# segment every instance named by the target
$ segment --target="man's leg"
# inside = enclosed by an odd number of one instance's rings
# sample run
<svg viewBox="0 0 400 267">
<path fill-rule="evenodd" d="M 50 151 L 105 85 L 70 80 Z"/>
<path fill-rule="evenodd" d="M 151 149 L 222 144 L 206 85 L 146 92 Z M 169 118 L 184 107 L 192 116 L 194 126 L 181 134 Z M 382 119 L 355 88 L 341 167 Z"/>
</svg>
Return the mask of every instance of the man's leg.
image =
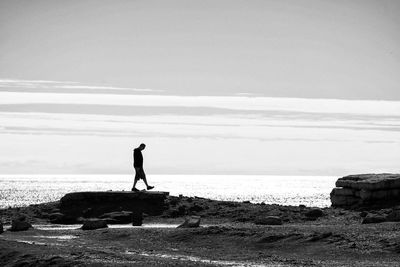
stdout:
<svg viewBox="0 0 400 267">
<path fill-rule="evenodd" d="M 142 167 L 141 172 L 142 176 L 141 176 L 146 186 L 147 190 L 153 189 L 155 187 L 153 186 L 149 186 L 147 180 L 145 173 L 143 168 Z"/>
<path fill-rule="evenodd" d="M 136 185 L 139 179 L 140 179 L 139 172 L 138 168 L 135 168 L 135 176 L 133 186 L 131 191 L 138 191 L 140 190 L 136 189 Z"/>
</svg>

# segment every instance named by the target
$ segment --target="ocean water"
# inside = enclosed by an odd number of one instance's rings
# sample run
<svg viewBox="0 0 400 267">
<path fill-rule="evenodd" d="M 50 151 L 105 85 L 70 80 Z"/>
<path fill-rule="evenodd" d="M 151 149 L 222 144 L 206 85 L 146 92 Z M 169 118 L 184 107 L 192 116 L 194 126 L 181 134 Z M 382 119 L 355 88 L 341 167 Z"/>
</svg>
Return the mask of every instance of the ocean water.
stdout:
<svg viewBox="0 0 400 267">
<path fill-rule="evenodd" d="M 264 202 L 268 204 L 296 205 L 303 204 L 309 206 L 325 207 L 330 205 L 329 195 L 338 177 L 328 176 L 277 176 L 255 175 L 148 175 L 149 184 L 156 186 L 154 190 L 161 191 L 168 191 L 172 195 L 196 196 L 219 200 L 240 201 L 250 201 L 254 203 Z M 133 175 L 0 175 L 0 208 L 23 206 L 57 200 L 67 193 L 77 191 L 102 191 L 106 190 L 121 191 L 128 191 L 132 188 Z M 143 181 L 139 181 L 137 188 L 144 189 Z"/>
</svg>

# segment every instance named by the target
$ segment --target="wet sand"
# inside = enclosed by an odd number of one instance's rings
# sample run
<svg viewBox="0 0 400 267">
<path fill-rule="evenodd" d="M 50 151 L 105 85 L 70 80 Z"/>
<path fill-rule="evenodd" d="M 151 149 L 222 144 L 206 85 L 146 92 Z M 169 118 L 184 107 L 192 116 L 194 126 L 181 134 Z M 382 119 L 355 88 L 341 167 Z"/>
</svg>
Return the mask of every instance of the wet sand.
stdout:
<svg viewBox="0 0 400 267">
<path fill-rule="evenodd" d="M 324 216 L 313 220 L 303 215 L 311 208 L 305 207 L 254 204 L 246 203 L 215 201 L 199 198 L 169 197 L 169 209 L 160 216 L 145 217 L 143 226 L 135 227 L 128 225 L 112 225 L 108 228 L 89 231 L 80 230 L 78 225 L 52 225 L 47 222 L 45 212 L 58 204 L 39 205 L 18 209 L 0 210 L 4 223 L 16 213 L 24 213 L 34 224 L 34 229 L 21 232 L 11 232 L 7 231 L 0 235 L 0 261 L 6 266 L 19 266 L 24 263 L 28 266 L 75 266 L 79 265 L 90 266 L 397 266 L 400 261 L 400 223 L 390 222 L 375 224 L 361 224 L 360 212 L 329 208 L 322 209 Z M 183 222 L 185 216 L 196 214 L 202 217 L 202 227 L 189 229 L 175 228 L 179 223 Z M 283 220 L 283 225 L 259 225 L 254 222 L 256 218 L 265 215 L 280 216 Z"/>
</svg>

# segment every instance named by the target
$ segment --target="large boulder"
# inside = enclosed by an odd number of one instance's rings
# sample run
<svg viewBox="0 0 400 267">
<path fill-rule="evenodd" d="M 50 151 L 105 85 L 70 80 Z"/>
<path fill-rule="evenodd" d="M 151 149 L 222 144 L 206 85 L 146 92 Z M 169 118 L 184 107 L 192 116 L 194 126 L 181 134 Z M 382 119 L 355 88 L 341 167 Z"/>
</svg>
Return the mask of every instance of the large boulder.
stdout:
<svg viewBox="0 0 400 267">
<path fill-rule="evenodd" d="M 13 219 L 11 225 L 10 231 L 25 231 L 33 227 L 30 223 L 24 220 L 18 219 Z"/>
<path fill-rule="evenodd" d="M 97 218 L 104 214 L 118 211 L 139 212 L 143 212 L 150 215 L 161 215 L 166 208 L 165 201 L 169 193 L 167 192 L 158 192 L 154 191 L 150 192 L 112 191 L 108 191 L 104 192 L 78 192 L 66 194 L 60 201 L 60 212 L 67 216 L 77 218 L 81 217 L 90 218 Z"/>
<path fill-rule="evenodd" d="M 132 221 L 132 216 L 133 212 L 129 211 L 121 211 L 119 212 L 114 212 L 106 213 L 100 216 L 99 218 L 106 219 L 108 224 L 124 224 L 131 223 Z"/>
<path fill-rule="evenodd" d="M 359 175 L 353 175 L 342 177 L 336 181 L 336 188 L 333 189 L 330 195 L 332 206 L 337 207 L 353 208 L 368 207 L 387 207 L 396 205 L 400 203 L 400 174 L 361 174 Z"/>
<path fill-rule="evenodd" d="M 186 218 L 184 222 L 180 225 L 179 224 L 178 228 L 195 228 L 200 226 L 200 222 L 201 220 L 200 216 L 191 216 L 187 218 Z"/>
<path fill-rule="evenodd" d="M 254 223 L 258 225 L 282 225 L 282 219 L 280 217 L 276 216 L 268 216 L 262 217 L 262 216 L 255 219 Z"/>
<path fill-rule="evenodd" d="M 85 220 L 81 228 L 83 230 L 93 230 L 103 228 L 107 228 L 108 226 L 106 220 L 100 219 L 89 219 Z"/>
</svg>

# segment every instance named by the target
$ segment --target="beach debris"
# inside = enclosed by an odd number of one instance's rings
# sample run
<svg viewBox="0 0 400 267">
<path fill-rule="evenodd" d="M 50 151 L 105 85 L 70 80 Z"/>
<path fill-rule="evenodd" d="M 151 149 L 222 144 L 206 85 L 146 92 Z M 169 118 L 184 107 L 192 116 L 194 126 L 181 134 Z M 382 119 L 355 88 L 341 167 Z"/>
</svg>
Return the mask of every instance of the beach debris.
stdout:
<svg viewBox="0 0 400 267">
<path fill-rule="evenodd" d="M 102 219 L 89 219 L 85 220 L 81 228 L 83 230 L 93 230 L 103 228 L 107 228 L 108 226 L 106 220 Z"/>
<path fill-rule="evenodd" d="M 309 210 L 305 213 L 305 215 L 306 217 L 311 219 L 315 219 L 323 216 L 324 214 L 322 210 L 318 208 L 313 208 Z"/>
<path fill-rule="evenodd" d="M 125 224 L 130 223 L 132 222 L 132 218 L 133 212 L 129 211 L 116 211 L 118 212 L 114 212 L 106 213 L 100 216 L 99 218 L 108 220 L 107 221 L 107 223 L 112 224 Z"/>
<path fill-rule="evenodd" d="M 261 216 L 259 217 L 257 217 L 254 221 L 255 224 L 260 225 L 282 225 L 282 219 L 280 217 L 276 216 L 264 216 L 266 217 Z"/>
<path fill-rule="evenodd" d="M 337 207 L 353 208 L 377 206 L 393 206 L 400 203 L 400 174 L 362 174 L 358 175 L 353 175 L 342 177 L 336 181 L 336 188 L 333 189 L 330 195 L 332 206 Z"/>
<path fill-rule="evenodd" d="M 25 221 L 25 217 L 18 217 L 20 218 L 13 219 L 11 225 L 10 231 L 25 231 L 33 227 L 29 222 Z"/>
<path fill-rule="evenodd" d="M 133 212 L 131 216 L 132 226 L 141 226 L 143 222 L 143 213 L 140 211 L 137 211 Z"/>
<path fill-rule="evenodd" d="M 363 217 L 362 224 L 381 223 L 386 221 L 386 219 L 384 216 L 377 214 L 373 214 L 369 213 L 364 219 Z"/>
<path fill-rule="evenodd" d="M 183 223 L 176 228 L 195 228 L 200 226 L 201 217 L 199 216 L 189 216 L 191 217 L 187 217 Z"/>
</svg>

